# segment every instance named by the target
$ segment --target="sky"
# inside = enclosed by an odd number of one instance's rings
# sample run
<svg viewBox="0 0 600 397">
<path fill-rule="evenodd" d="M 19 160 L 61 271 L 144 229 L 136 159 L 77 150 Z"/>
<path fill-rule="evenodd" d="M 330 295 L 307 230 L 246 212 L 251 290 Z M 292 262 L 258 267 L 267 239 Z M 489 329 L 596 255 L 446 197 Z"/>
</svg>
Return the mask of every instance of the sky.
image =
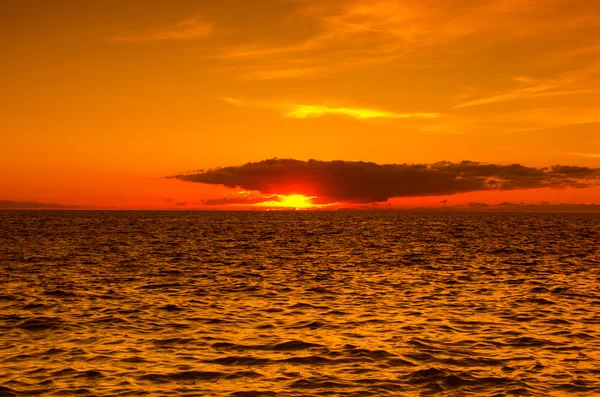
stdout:
<svg viewBox="0 0 600 397">
<path fill-rule="evenodd" d="M 186 209 L 265 208 L 283 203 L 301 207 L 310 202 L 316 208 L 371 205 L 397 207 L 515 203 L 600 204 L 600 9 L 596 0 L 402 0 L 136 1 L 56 1 L 7 0 L 0 3 L 0 40 L 2 62 L 0 108 L 0 202 L 29 207 L 35 202 L 67 207 L 133 209 L 168 208 Z M 249 179 L 222 179 L 222 168 L 239 177 L 254 165 L 276 164 Z M 281 166 L 285 159 L 295 159 L 294 171 Z M 279 172 L 276 186 L 272 184 L 273 172 Z M 345 170 L 342 177 L 336 173 L 340 163 Z"/>
</svg>

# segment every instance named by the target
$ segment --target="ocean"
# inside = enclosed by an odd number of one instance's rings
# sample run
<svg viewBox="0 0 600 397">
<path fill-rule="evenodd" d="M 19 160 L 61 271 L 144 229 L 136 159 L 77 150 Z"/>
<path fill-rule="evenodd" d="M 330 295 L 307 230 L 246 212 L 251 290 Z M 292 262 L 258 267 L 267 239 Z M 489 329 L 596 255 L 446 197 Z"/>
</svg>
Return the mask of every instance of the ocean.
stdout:
<svg viewBox="0 0 600 397">
<path fill-rule="evenodd" d="M 0 396 L 429 396 L 600 396 L 600 214 L 414 213 L 387 211 L 184 212 L 124 211 L 0 211 Z"/>
</svg>

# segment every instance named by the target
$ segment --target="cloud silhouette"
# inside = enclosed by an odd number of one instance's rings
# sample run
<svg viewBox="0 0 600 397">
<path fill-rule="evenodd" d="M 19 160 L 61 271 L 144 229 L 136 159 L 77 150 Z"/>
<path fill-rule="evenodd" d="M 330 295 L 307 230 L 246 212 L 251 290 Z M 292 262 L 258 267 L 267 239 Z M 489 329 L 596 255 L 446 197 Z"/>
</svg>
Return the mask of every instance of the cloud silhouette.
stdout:
<svg viewBox="0 0 600 397">
<path fill-rule="evenodd" d="M 241 165 L 207 170 L 197 173 L 177 175 L 169 177 L 191 182 L 210 184 L 256 191 L 266 194 L 301 194 L 309 196 L 316 196 L 315 203 L 345 202 L 362 203 L 387 201 L 391 197 L 440 196 L 474 191 L 495 190 L 508 190 L 538 188 L 581 188 L 590 186 L 600 181 L 600 170 L 586 167 L 557 165 L 547 168 L 537 168 L 524 166 L 519 164 L 507 165 L 486 164 L 468 161 L 458 163 L 440 162 L 433 164 L 378 164 L 370 162 L 300 160 L 275 158 Z"/>
</svg>

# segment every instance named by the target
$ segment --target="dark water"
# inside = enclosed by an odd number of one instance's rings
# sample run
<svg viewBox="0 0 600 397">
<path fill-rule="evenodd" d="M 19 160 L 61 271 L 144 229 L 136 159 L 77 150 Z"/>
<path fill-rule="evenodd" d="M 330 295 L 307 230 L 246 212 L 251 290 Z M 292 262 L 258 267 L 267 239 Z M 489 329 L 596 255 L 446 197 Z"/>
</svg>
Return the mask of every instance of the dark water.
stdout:
<svg viewBox="0 0 600 397">
<path fill-rule="evenodd" d="M 266 396 L 384 396 L 388 395 L 491 396 L 555 396 L 600 395 L 600 215 L 537 214 L 414 214 L 387 212 L 176 213 L 170 212 L 0 212 L 0 396 L 26 395 L 87 396 L 173 395 Z"/>
</svg>

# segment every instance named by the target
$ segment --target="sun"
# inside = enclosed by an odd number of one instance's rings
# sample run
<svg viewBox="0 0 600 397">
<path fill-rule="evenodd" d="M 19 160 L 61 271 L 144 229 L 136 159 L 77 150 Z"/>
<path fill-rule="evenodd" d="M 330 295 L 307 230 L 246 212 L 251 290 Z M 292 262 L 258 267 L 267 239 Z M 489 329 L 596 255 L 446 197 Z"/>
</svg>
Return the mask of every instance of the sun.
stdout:
<svg viewBox="0 0 600 397">
<path fill-rule="evenodd" d="M 276 209 L 289 209 L 304 210 L 320 208 L 326 206 L 333 205 L 331 204 L 315 204 L 311 201 L 317 197 L 315 196 L 306 196 L 301 194 L 281 195 L 276 194 L 272 196 L 272 200 L 267 201 L 255 204 L 256 206 L 265 207 Z"/>
<path fill-rule="evenodd" d="M 280 196 L 280 204 L 282 207 L 293 208 L 309 208 L 313 207 L 312 199 L 316 197 L 311 197 L 298 194 L 293 194 L 286 196 Z"/>
</svg>

